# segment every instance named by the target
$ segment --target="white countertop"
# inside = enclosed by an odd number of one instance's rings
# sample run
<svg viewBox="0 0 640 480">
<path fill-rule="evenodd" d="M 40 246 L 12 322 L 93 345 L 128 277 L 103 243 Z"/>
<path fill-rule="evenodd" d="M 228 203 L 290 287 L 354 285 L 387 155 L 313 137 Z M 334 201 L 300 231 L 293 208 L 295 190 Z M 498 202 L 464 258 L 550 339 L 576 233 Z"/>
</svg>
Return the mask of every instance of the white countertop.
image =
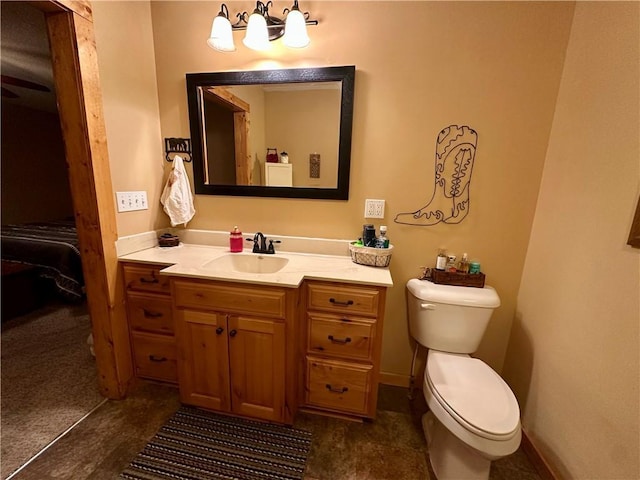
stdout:
<svg viewBox="0 0 640 480">
<path fill-rule="evenodd" d="M 181 244 L 176 247 L 153 247 L 118 257 L 120 261 L 168 265 L 165 269 L 161 270 L 161 274 L 196 278 L 291 287 L 298 287 L 304 279 L 311 279 L 391 287 L 393 282 L 388 268 L 375 267 L 356 264 L 347 256 L 323 255 L 286 252 L 277 252 L 274 256 L 288 258 L 288 263 L 277 273 L 244 273 L 225 268 L 205 267 L 206 264 L 219 257 L 232 254 L 226 247 L 186 244 Z M 243 254 L 253 255 L 250 249 L 245 249 Z"/>
</svg>

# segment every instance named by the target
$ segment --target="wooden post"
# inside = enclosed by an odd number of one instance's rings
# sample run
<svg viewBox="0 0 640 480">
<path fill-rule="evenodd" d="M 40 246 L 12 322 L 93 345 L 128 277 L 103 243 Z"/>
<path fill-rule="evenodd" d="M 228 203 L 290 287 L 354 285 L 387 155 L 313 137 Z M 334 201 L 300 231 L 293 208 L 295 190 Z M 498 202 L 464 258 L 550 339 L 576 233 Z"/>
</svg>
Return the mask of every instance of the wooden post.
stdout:
<svg viewBox="0 0 640 480">
<path fill-rule="evenodd" d="M 72 195 L 93 334 L 100 392 L 106 397 L 115 399 L 124 397 L 129 384 L 133 378 L 133 373 L 123 294 L 115 243 L 117 239 L 114 198 L 111 181 L 96 50 L 89 2 L 51 2 L 50 4 L 64 9 L 56 11 L 46 8 L 55 85 Z M 81 7 L 81 12 L 68 11 L 74 5 Z"/>
</svg>

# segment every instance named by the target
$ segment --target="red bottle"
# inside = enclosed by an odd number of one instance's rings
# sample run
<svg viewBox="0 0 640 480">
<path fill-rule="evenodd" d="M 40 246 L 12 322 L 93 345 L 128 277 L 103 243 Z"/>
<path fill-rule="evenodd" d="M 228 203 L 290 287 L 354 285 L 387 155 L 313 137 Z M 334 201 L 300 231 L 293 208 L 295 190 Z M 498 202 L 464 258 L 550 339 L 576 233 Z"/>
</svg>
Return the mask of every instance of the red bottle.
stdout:
<svg viewBox="0 0 640 480">
<path fill-rule="evenodd" d="M 230 250 L 232 253 L 243 252 L 243 241 L 242 232 L 235 225 L 233 231 L 230 232 Z"/>
</svg>

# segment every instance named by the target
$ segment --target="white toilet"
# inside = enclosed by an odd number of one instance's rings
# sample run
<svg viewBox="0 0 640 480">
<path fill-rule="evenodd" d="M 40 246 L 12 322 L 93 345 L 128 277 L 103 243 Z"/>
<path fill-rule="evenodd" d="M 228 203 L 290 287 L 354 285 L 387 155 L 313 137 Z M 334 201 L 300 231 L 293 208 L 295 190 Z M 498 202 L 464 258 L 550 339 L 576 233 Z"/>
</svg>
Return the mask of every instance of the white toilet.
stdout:
<svg viewBox="0 0 640 480">
<path fill-rule="evenodd" d="M 488 479 L 491 461 L 512 454 L 518 449 L 521 438 L 520 412 L 516 398 L 508 386 L 494 370 L 482 361 L 470 356 L 478 347 L 494 309 L 500 305 L 500 299 L 492 287 L 477 288 L 440 285 L 425 280 L 411 279 L 407 284 L 410 333 L 418 343 L 429 348 L 424 376 L 423 392 L 430 410 L 422 419 L 428 446 L 430 461 L 438 480 Z"/>
</svg>

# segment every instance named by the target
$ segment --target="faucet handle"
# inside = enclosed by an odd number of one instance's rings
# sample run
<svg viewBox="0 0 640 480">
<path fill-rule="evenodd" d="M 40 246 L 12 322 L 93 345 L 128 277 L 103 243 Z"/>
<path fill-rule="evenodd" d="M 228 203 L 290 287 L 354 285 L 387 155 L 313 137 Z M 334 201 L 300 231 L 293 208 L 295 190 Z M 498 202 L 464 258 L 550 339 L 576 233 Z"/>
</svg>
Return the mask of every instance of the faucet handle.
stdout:
<svg viewBox="0 0 640 480">
<path fill-rule="evenodd" d="M 272 254 L 276 253 L 275 252 L 275 249 L 273 245 L 275 243 L 281 243 L 281 241 L 279 240 L 271 240 L 270 238 L 267 253 Z"/>
</svg>

